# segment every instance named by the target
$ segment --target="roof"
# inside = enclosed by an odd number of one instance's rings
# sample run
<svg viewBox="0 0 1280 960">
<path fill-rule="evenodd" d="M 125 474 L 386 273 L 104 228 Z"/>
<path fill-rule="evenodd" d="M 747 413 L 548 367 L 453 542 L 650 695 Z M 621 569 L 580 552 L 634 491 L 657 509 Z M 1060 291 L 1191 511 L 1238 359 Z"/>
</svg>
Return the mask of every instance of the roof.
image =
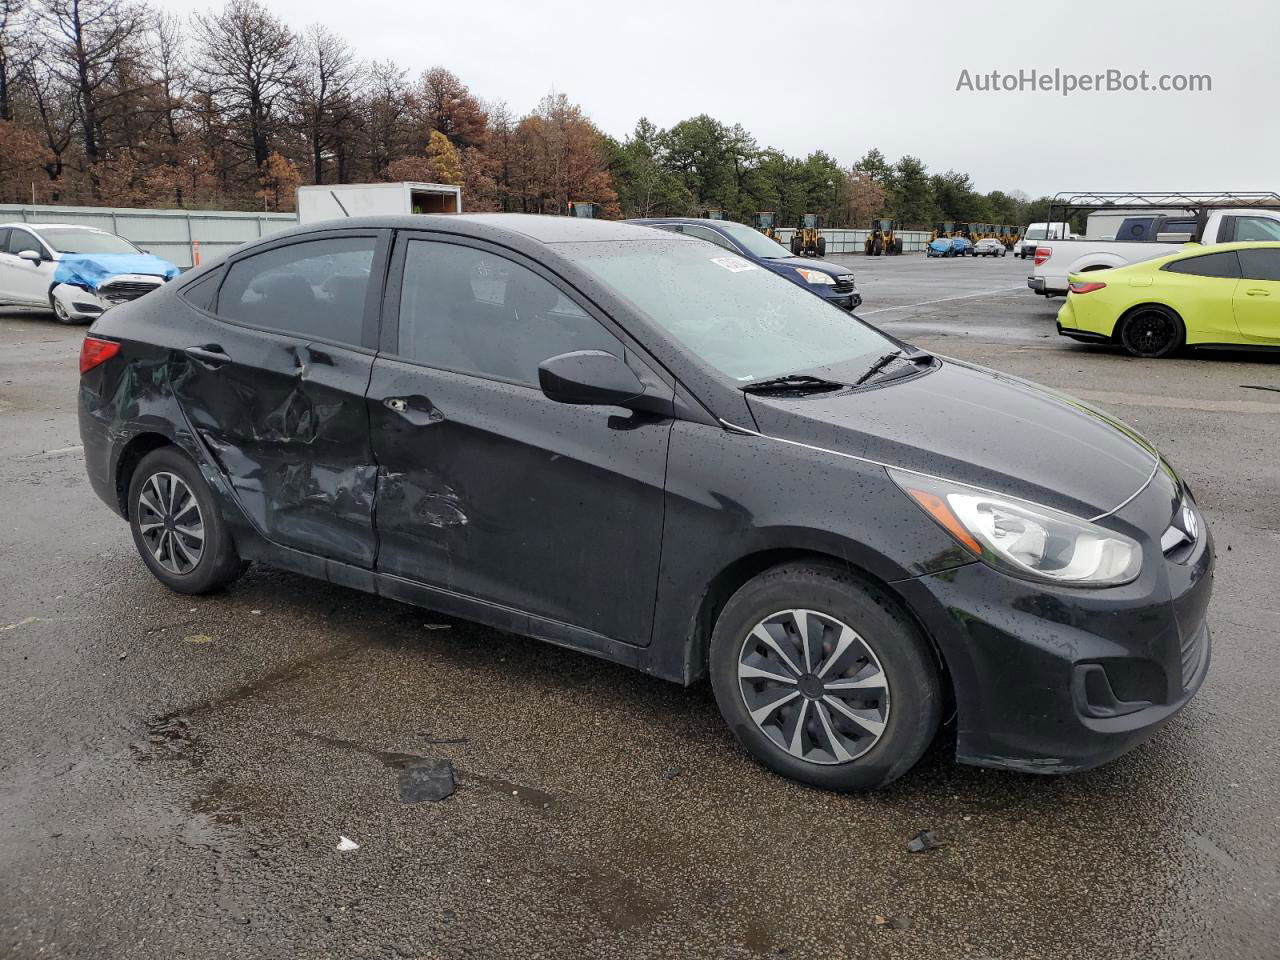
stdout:
<svg viewBox="0 0 1280 960">
<path fill-rule="evenodd" d="M 517 232 L 543 243 L 639 240 L 653 239 L 652 231 L 622 222 L 572 217 L 512 213 L 464 214 L 444 215 L 453 221 L 463 221 Z M 420 222 L 420 217 L 411 217 L 409 225 Z"/>
<path fill-rule="evenodd" d="M 36 230 L 55 229 L 72 229 L 89 230 L 99 232 L 108 232 L 97 227 L 80 225 L 73 223 L 35 223 L 19 221 L 0 223 L 0 228 L 23 227 Z"/>
</svg>

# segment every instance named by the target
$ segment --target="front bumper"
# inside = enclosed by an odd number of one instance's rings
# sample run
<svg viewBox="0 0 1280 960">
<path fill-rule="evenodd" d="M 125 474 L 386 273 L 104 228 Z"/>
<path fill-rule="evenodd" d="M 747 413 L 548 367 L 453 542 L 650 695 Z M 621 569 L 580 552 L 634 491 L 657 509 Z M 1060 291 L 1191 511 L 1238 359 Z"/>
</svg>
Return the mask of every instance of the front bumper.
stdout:
<svg viewBox="0 0 1280 960">
<path fill-rule="evenodd" d="M 1207 528 L 1188 555 L 1172 562 L 1147 538 L 1143 572 L 1135 582 L 1120 587 L 1092 590 L 1037 584 L 1006 576 L 981 562 L 896 584 L 940 647 L 956 692 L 958 761 L 1042 773 L 1063 773 L 1096 767 L 1140 745 L 1192 699 L 1204 681 L 1210 662 L 1210 637 L 1206 614 L 1212 585 L 1213 545 Z M 1173 513 L 1163 470 L 1148 490 L 1114 518 L 1118 529 L 1161 529 Z"/>
<path fill-rule="evenodd" d="M 161 277 L 146 275 L 122 274 L 110 278 L 95 291 L 70 283 L 56 284 L 50 294 L 57 299 L 70 317 L 76 320 L 91 321 L 96 319 L 112 307 L 134 300 L 163 285 L 165 281 Z"/>
<path fill-rule="evenodd" d="M 846 310 L 851 311 L 861 305 L 862 301 L 861 293 L 855 286 L 851 291 L 837 292 L 832 288 L 818 292 L 823 299 Z"/>
</svg>

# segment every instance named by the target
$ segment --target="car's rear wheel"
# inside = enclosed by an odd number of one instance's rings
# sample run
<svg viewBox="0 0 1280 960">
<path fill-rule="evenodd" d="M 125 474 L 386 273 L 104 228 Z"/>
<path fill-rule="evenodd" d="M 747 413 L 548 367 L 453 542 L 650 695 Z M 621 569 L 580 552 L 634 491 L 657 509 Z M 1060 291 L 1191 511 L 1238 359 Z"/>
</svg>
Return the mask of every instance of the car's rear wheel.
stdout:
<svg viewBox="0 0 1280 960">
<path fill-rule="evenodd" d="M 209 593 L 224 588 L 240 576 L 247 565 L 239 557 L 233 538 L 222 519 L 208 486 L 192 461 L 175 447 L 163 447 L 146 455 L 134 471 L 128 491 L 128 512 L 135 545 L 151 572 L 170 589 L 183 594 Z"/>
<path fill-rule="evenodd" d="M 942 711 L 940 679 L 927 643 L 903 611 L 882 590 L 832 565 L 802 563 L 780 566 L 760 574 L 737 591 L 717 618 L 710 649 L 710 675 L 719 708 L 736 737 L 756 759 L 777 773 L 817 787 L 842 791 L 868 790 L 886 785 L 910 769 L 926 750 L 938 728 Z"/>
<path fill-rule="evenodd" d="M 1157 305 L 1145 305 L 1136 308 L 1128 313 L 1119 324 L 1118 339 L 1126 351 L 1135 357 L 1148 358 L 1160 358 L 1169 356 L 1180 348 L 1185 340 L 1185 328 L 1180 317 L 1170 309 Z"/>
</svg>

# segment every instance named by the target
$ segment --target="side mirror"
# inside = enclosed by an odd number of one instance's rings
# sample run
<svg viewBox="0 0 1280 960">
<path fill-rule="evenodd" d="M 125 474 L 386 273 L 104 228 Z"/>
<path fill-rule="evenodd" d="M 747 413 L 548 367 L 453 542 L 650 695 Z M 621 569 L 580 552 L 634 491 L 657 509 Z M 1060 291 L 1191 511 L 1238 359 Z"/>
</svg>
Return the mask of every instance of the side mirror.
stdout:
<svg viewBox="0 0 1280 960">
<path fill-rule="evenodd" d="M 622 405 L 643 395 L 645 388 L 638 376 L 620 359 L 612 354 L 598 350 L 582 350 L 554 356 L 539 365 L 539 383 L 544 395 L 557 402 L 581 405 Z"/>
<path fill-rule="evenodd" d="M 37 265 L 43 262 L 43 256 L 38 251 L 31 249 L 23 250 L 18 253 L 19 258 L 30 262 Z"/>
</svg>

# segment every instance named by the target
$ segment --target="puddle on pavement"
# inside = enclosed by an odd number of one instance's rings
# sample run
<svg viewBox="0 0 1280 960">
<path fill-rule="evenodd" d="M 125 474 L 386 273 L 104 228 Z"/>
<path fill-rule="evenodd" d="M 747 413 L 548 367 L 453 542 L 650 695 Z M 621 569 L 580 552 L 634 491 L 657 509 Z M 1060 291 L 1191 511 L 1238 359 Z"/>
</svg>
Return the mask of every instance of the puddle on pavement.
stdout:
<svg viewBox="0 0 1280 960">
<path fill-rule="evenodd" d="M 178 716 L 164 716 L 148 722 L 145 742 L 130 744 L 130 750 L 136 759 L 143 762 L 151 761 L 186 760 L 193 766 L 199 766 L 202 761 L 202 748 L 198 738 L 185 718 Z"/>
<path fill-rule="evenodd" d="M 455 767 L 454 771 L 459 785 L 463 787 L 474 784 L 515 799 L 523 806 L 556 813 L 561 803 L 553 794 L 499 778 L 482 775 Z M 362 754 L 373 758 L 390 769 L 401 770 L 408 764 L 430 762 L 433 758 L 422 755 L 393 751 L 384 751 L 350 740 L 333 737 L 314 731 L 296 729 L 295 735 L 332 747 Z"/>
</svg>

